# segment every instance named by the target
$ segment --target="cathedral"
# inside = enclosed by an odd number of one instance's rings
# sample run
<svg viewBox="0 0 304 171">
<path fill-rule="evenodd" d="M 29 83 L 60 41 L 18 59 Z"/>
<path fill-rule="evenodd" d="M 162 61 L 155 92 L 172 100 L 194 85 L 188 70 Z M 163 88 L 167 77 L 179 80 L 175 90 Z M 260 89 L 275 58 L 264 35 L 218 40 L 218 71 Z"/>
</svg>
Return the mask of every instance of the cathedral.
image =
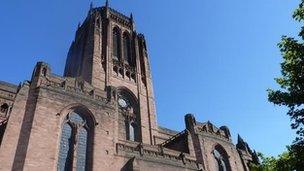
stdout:
<svg viewBox="0 0 304 171">
<path fill-rule="evenodd" d="M 249 171 L 249 164 L 259 162 L 256 153 L 250 149 L 247 143 L 239 136 L 237 144 L 233 144 L 229 129 L 226 125 L 218 127 L 209 122 L 198 122 L 192 114 L 186 114 L 184 118 L 185 129 L 180 132 L 159 126 L 157 121 L 154 96 L 147 44 L 144 35 L 136 32 L 133 16 L 127 16 L 109 7 L 108 2 L 102 7 L 91 7 L 85 20 L 79 25 L 68 52 L 63 77 L 53 74 L 49 65 L 44 62 L 37 62 L 30 79 L 18 85 L 0 81 L 0 171 L 17 170 L 37 171 L 48 170 L 69 171 L 73 170 L 82 171 L 86 170 L 103 171 Z"/>
</svg>

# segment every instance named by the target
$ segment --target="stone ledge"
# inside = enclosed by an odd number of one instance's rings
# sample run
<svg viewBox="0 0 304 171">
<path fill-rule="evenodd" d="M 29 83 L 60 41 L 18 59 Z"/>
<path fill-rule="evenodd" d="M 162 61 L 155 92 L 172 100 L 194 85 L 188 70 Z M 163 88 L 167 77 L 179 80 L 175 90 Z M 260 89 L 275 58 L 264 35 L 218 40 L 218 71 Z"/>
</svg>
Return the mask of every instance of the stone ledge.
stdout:
<svg viewBox="0 0 304 171">
<path fill-rule="evenodd" d="M 141 160 L 145 160 L 155 162 L 159 162 L 164 164 L 176 166 L 186 168 L 197 170 L 201 169 L 201 165 L 192 157 L 189 154 L 183 153 L 173 150 L 168 149 L 161 146 L 156 146 L 139 143 L 138 142 L 120 141 L 120 142 L 116 144 L 116 149 L 117 155 L 119 155 L 127 157 L 132 157 L 136 156 L 137 158 Z"/>
</svg>

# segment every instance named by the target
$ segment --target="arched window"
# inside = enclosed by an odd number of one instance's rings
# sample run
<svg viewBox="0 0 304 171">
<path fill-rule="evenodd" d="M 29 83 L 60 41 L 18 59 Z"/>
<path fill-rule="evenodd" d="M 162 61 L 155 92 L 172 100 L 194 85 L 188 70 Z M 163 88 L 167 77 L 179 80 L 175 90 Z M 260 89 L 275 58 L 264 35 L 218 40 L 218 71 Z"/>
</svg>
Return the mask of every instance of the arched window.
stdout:
<svg viewBox="0 0 304 171">
<path fill-rule="evenodd" d="M 216 162 L 215 163 L 215 171 L 231 171 L 230 165 L 229 162 L 228 156 L 226 152 L 222 146 L 218 145 L 216 145 L 214 150 L 213 151 L 214 158 Z"/>
<path fill-rule="evenodd" d="M 93 147 L 92 146 L 93 123 L 90 117 L 86 115 L 81 111 L 75 110 L 66 116 L 62 129 L 60 142 L 58 162 L 57 170 L 62 171 L 68 171 L 73 169 L 73 163 L 75 163 L 76 169 L 78 171 L 84 171 L 90 168 L 89 164 L 90 156 L 93 152 L 89 149 Z"/>
<path fill-rule="evenodd" d="M 121 130 L 120 138 L 121 138 L 132 141 L 141 142 L 141 136 L 140 121 L 140 117 L 138 109 L 138 102 L 135 96 L 129 91 L 125 89 L 118 89 L 118 97 L 117 101 L 119 114 L 119 127 L 120 127 L 122 131 Z"/>
<path fill-rule="evenodd" d="M 116 26 L 113 30 L 113 48 L 112 46 L 113 50 L 113 58 L 117 60 L 120 60 L 121 58 L 121 50 L 120 52 L 121 45 L 120 38 L 121 40 L 120 31 Z"/>
<path fill-rule="evenodd" d="M 125 32 L 123 35 L 123 52 L 125 61 L 131 66 L 133 66 L 131 54 L 131 43 L 129 34 Z"/>
</svg>

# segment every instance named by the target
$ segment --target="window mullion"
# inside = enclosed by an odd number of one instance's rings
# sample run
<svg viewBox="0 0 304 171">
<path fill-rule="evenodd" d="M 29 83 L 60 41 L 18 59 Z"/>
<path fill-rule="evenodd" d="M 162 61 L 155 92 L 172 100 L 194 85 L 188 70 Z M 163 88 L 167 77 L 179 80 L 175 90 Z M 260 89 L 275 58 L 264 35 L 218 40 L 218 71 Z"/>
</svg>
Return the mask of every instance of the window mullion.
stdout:
<svg viewBox="0 0 304 171">
<path fill-rule="evenodd" d="M 78 125 L 74 123 L 73 124 L 73 133 L 72 131 L 73 135 L 72 137 L 73 151 L 73 155 L 72 153 L 73 159 L 72 158 L 73 164 L 73 169 L 71 170 L 77 170 L 76 167 L 77 169 L 76 165 L 77 167 L 77 141 L 78 137 L 77 139 L 78 135 Z"/>
</svg>

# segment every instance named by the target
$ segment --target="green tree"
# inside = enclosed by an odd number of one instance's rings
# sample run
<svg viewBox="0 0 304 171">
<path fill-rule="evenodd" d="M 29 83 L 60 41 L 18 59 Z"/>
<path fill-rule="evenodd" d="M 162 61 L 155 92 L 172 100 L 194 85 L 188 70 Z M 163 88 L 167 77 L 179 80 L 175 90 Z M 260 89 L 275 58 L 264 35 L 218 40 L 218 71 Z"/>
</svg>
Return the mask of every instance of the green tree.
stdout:
<svg viewBox="0 0 304 171">
<path fill-rule="evenodd" d="M 253 171 L 274 171 L 276 166 L 276 158 L 272 157 L 265 157 L 262 153 L 258 153 L 259 158 L 261 163 L 259 165 L 257 164 L 250 163 L 250 170 Z"/>
<path fill-rule="evenodd" d="M 280 85 L 281 89 L 277 90 L 268 89 L 268 100 L 273 103 L 277 105 L 281 105 L 285 106 L 289 109 L 287 113 L 291 118 L 292 122 L 291 125 L 292 129 L 296 129 L 297 136 L 295 140 L 291 146 L 290 145 L 289 153 L 295 160 L 293 164 L 296 170 L 304 170 L 304 160 L 303 156 L 304 152 L 304 90 L 304 42 L 303 44 L 304 36 L 304 25 L 300 30 L 298 36 L 300 37 L 297 39 L 287 36 L 283 36 L 278 46 L 281 52 L 283 58 L 283 62 L 281 64 L 281 72 L 282 76 L 274 80 Z M 293 14 L 293 18 L 300 23 L 303 24 L 304 18 L 304 0 L 301 0 L 300 4 Z"/>
<path fill-rule="evenodd" d="M 250 164 L 250 170 L 253 171 L 291 171 L 296 170 L 295 163 L 297 159 L 292 154 L 289 147 L 288 146 L 288 151 L 284 152 L 276 157 L 265 157 L 262 153 L 258 153 L 261 163 L 258 165 L 254 164 Z M 298 171 L 302 171 L 303 170 L 297 169 Z"/>
</svg>

